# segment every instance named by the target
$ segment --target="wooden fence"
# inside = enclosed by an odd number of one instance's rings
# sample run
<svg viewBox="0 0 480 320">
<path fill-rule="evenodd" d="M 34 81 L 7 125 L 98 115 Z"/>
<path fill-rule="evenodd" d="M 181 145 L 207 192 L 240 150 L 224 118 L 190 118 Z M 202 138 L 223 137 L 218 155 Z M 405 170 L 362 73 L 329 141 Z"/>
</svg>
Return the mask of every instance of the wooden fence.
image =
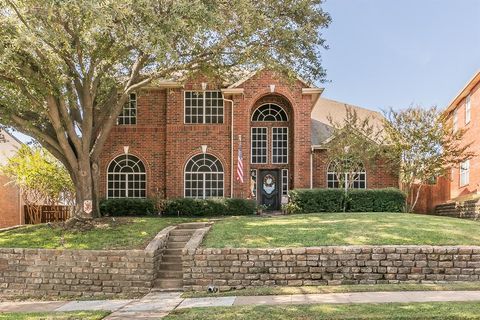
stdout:
<svg viewBox="0 0 480 320">
<path fill-rule="evenodd" d="M 72 206 L 61 206 L 41 205 L 43 206 L 38 206 L 40 210 L 41 218 L 40 223 L 55 222 L 63 221 L 68 220 L 71 216 L 72 210 Z M 34 224 L 28 212 L 27 206 L 25 204 L 24 209 L 25 224 Z"/>
</svg>

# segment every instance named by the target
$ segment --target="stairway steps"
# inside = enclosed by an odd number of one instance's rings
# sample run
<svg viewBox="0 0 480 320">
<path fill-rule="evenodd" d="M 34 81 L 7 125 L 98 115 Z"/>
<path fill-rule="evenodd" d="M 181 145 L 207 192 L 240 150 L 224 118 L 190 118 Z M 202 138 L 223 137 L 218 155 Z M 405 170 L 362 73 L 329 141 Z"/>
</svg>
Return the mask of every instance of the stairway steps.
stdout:
<svg viewBox="0 0 480 320">
<path fill-rule="evenodd" d="M 183 279 L 183 273 L 182 271 L 178 271 L 164 270 L 160 269 L 158 272 L 158 278 L 165 279 Z"/>
<path fill-rule="evenodd" d="M 175 236 L 186 236 L 191 237 L 193 234 L 195 230 L 191 229 L 185 229 L 179 230 L 175 229 L 170 232 L 170 237 Z"/>
<path fill-rule="evenodd" d="M 206 227 L 210 223 L 186 223 L 178 225 L 176 229 L 178 230 L 189 229 L 197 229 Z"/>
<path fill-rule="evenodd" d="M 160 266 L 159 271 L 181 271 L 182 269 L 182 265 L 181 261 L 179 262 L 170 262 L 162 261 L 161 265 Z"/>
<path fill-rule="evenodd" d="M 188 240 L 192 237 L 189 235 L 184 236 L 180 236 L 174 235 L 176 236 L 170 236 L 168 240 L 170 242 L 188 242 Z"/>
<path fill-rule="evenodd" d="M 167 249 L 180 249 L 184 248 L 187 242 L 170 242 L 170 240 L 167 244 Z"/>
<path fill-rule="evenodd" d="M 162 257 L 162 265 L 165 263 L 177 263 L 181 265 L 182 261 L 182 259 L 181 255 L 168 255 L 164 254 Z"/>
<path fill-rule="evenodd" d="M 183 288 L 183 279 L 162 279 L 158 278 L 160 279 L 155 280 L 154 284 L 155 288 L 160 289 Z"/>
<path fill-rule="evenodd" d="M 180 256 L 181 258 L 182 252 L 182 248 L 173 248 L 175 249 L 170 248 L 166 248 L 164 251 L 164 255 L 167 255 L 172 256 L 170 255 Z"/>
</svg>

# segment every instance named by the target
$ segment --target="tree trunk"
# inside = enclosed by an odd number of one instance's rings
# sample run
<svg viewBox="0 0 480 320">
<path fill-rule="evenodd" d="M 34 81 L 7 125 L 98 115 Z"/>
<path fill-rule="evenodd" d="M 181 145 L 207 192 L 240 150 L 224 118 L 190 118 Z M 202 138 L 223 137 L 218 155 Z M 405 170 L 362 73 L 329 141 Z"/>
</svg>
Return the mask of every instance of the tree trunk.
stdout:
<svg viewBox="0 0 480 320">
<path fill-rule="evenodd" d="M 95 162 L 91 162 L 89 158 L 85 159 L 79 160 L 79 168 L 78 172 L 74 173 L 74 182 L 76 189 L 76 198 L 75 217 L 82 219 L 89 219 L 100 216 L 98 200 L 98 181 L 99 177 L 98 166 Z"/>
</svg>

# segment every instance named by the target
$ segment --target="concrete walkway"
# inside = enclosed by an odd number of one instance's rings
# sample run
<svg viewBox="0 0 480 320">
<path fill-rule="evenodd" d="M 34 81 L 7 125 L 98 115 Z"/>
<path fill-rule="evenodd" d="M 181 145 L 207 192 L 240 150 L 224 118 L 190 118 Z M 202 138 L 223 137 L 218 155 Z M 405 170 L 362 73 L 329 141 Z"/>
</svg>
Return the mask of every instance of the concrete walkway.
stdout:
<svg viewBox="0 0 480 320">
<path fill-rule="evenodd" d="M 113 312 L 106 319 L 112 320 L 141 319 L 161 319 L 173 310 L 200 307 L 223 307 L 253 305 L 277 305 L 300 304 L 338 304 L 361 303 L 395 303 L 434 302 L 475 301 L 480 301 L 480 291 L 404 291 L 400 292 L 366 292 L 298 295 L 212 297 L 204 298 L 181 298 L 181 292 L 153 292 L 138 300 L 111 300 L 55 302 L 44 301 L 40 302 L 0 302 L 0 312 L 37 312 L 60 311 L 98 310 L 104 310 Z"/>
</svg>

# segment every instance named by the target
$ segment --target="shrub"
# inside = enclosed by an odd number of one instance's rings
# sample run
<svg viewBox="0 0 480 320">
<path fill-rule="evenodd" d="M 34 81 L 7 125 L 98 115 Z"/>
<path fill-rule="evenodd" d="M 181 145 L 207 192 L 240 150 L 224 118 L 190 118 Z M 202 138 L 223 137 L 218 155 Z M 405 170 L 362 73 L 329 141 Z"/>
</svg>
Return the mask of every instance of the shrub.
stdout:
<svg viewBox="0 0 480 320">
<path fill-rule="evenodd" d="M 385 189 L 350 189 L 346 197 L 343 189 L 302 189 L 294 190 L 290 192 L 291 201 L 288 206 L 290 214 L 291 213 L 337 212 L 342 212 L 345 201 L 347 211 L 352 212 L 402 212 L 404 207 L 405 199 L 405 194 L 401 191 L 395 188 L 387 188 Z"/>
<path fill-rule="evenodd" d="M 256 202 L 252 200 L 242 199 L 219 198 L 209 199 L 178 198 L 176 199 L 168 200 L 163 214 L 170 216 L 182 215 L 193 216 L 204 216 L 227 215 L 245 215 L 254 214 L 256 211 Z"/>
<path fill-rule="evenodd" d="M 288 194 L 290 195 L 291 205 L 296 210 L 292 210 L 292 213 L 304 213 L 327 212 L 342 212 L 343 210 L 344 190 L 340 189 L 297 189 L 292 191 Z"/>
<path fill-rule="evenodd" d="M 146 215 L 152 215 L 156 213 L 155 206 L 155 201 L 150 199 L 123 198 L 119 198 L 117 199 L 105 199 L 100 202 L 100 211 L 103 216 L 113 216 Z"/>
</svg>

